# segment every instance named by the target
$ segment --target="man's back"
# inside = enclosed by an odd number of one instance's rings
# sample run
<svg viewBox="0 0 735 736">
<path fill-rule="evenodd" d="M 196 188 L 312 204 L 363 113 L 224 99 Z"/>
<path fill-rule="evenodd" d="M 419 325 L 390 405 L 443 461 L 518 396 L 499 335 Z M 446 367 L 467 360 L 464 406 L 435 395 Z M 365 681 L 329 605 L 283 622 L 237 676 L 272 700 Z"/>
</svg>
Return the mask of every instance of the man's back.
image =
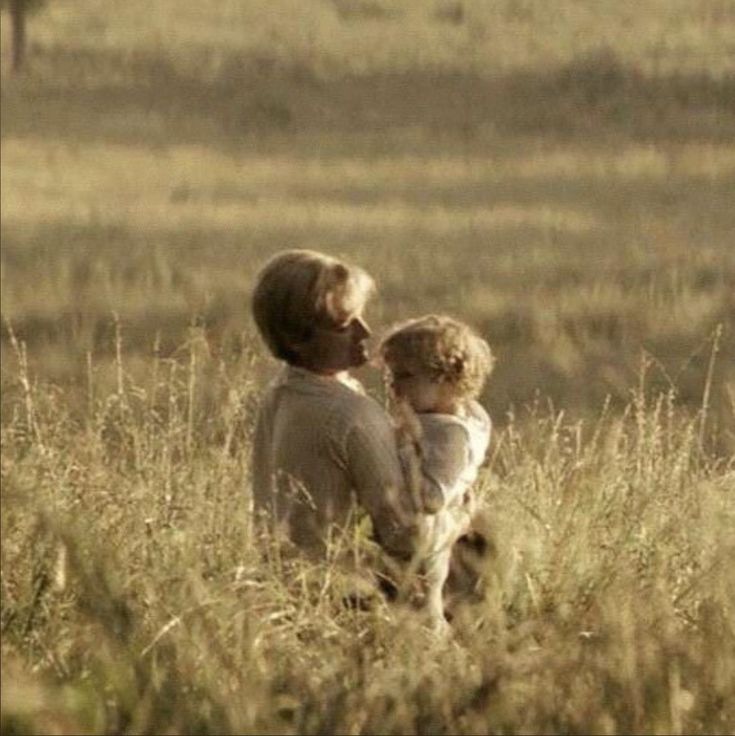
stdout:
<svg viewBox="0 0 735 736">
<path fill-rule="evenodd" d="M 332 526 L 342 527 L 348 519 L 356 497 L 372 518 L 377 536 L 389 547 L 410 545 L 410 527 L 415 515 L 405 492 L 391 423 L 387 415 L 375 401 L 338 380 L 290 366 L 269 388 L 261 406 L 253 449 L 253 498 L 256 513 L 267 512 L 300 548 L 321 553 Z"/>
</svg>

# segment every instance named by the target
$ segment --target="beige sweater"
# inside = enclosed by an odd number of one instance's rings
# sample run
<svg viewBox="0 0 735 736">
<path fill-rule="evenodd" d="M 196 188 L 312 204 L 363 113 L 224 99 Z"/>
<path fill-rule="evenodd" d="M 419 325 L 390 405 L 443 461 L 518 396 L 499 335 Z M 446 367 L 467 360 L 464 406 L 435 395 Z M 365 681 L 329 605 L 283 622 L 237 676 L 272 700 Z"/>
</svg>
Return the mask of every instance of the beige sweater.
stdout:
<svg viewBox="0 0 735 736">
<path fill-rule="evenodd" d="M 324 554 L 326 536 L 344 527 L 356 503 L 370 515 L 377 540 L 387 552 L 406 558 L 413 553 L 418 518 L 409 493 L 405 491 L 392 422 L 389 416 L 377 402 L 357 390 L 358 386 L 288 365 L 266 391 L 261 404 L 253 445 L 252 497 L 255 514 L 278 525 L 296 545 L 309 552 Z"/>
</svg>

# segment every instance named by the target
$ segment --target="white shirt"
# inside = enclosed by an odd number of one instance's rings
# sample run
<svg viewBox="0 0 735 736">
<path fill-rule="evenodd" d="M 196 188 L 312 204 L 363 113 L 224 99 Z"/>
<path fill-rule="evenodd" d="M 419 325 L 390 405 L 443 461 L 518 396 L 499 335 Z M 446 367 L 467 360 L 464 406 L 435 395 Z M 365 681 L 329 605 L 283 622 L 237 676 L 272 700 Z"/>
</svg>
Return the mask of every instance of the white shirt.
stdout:
<svg viewBox="0 0 735 736">
<path fill-rule="evenodd" d="M 252 493 L 255 513 L 276 522 L 301 549 L 319 554 L 324 552 L 326 539 L 335 526 L 342 527 L 348 520 L 356 502 L 371 516 L 376 539 L 387 552 L 410 557 L 417 528 L 417 512 L 405 490 L 392 422 L 386 411 L 375 401 L 357 390 L 358 382 L 349 383 L 291 366 L 287 366 L 268 388 L 261 403 L 253 445 Z"/>
<path fill-rule="evenodd" d="M 443 497 L 443 504 L 437 513 L 422 518 L 420 532 L 422 539 L 423 554 L 429 558 L 429 571 L 433 563 L 439 570 L 444 569 L 441 578 L 442 585 L 446 577 L 448 559 L 453 544 L 468 529 L 475 510 L 473 499 L 469 492 L 478 475 L 479 468 L 484 460 L 489 445 L 491 430 L 491 421 L 483 407 L 477 401 L 468 401 L 459 414 L 422 413 L 417 415 L 422 431 L 420 468 L 423 475 L 435 486 L 439 488 Z"/>
<path fill-rule="evenodd" d="M 422 431 L 420 443 L 422 452 L 421 463 L 422 472 L 440 488 L 444 497 L 444 507 L 461 505 L 467 492 L 475 481 L 489 445 L 491 430 L 491 420 L 484 408 L 476 401 L 472 400 L 465 403 L 459 414 L 422 413 L 417 415 Z"/>
</svg>

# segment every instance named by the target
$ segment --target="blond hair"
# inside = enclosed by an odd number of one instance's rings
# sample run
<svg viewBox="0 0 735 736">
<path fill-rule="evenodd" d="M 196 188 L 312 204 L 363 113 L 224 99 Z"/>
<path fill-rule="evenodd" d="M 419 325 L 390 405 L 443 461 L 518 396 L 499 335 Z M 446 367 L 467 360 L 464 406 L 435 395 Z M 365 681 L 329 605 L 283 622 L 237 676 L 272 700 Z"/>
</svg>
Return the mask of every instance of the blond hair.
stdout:
<svg viewBox="0 0 735 736">
<path fill-rule="evenodd" d="M 452 384 L 459 396 L 466 398 L 477 398 L 494 365 L 494 358 L 487 342 L 472 330 L 469 326 L 450 317 L 438 315 L 427 315 L 395 325 L 380 344 L 379 352 L 386 367 L 392 371 L 399 367 L 411 369 L 429 376 L 434 381 Z"/>
<path fill-rule="evenodd" d="M 251 304 L 254 318 L 260 334 L 273 355 L 290 363 L 298 363 L 298 354 L 294 348 L 312 337 L 314 328 L 319 325 L 336 326 L 348 320 L 351 314 L 360 310 L 374 290 L 374 281 L 363 269 L 316 251 L 296 249 L 278 253 L 268 261 L 257 276 Z"/>
</svg>

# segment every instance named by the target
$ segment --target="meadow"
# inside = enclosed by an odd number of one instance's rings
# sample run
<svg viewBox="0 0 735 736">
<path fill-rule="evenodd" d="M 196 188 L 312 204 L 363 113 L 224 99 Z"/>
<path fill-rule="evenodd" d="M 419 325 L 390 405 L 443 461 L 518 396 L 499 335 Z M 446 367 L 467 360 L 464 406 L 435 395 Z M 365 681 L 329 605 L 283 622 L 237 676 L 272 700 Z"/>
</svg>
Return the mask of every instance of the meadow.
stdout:
<svg viewBox="0 0 735 736">
<path fill-rule="evenodd" d="M 2 316 L 2 733 L 731 733 L 735 727 L 735 586 L 730 568 L 735 546 L 735 5 L 731 0 L 578 3 L 574 0 L 334 0 L 330 2 L 133 0 L 112 8 L 94 0 L 54 0 L 29 20 L 29 63 L 20 75 L 9 74 L 7 25 L 3 16 L 0 301 Z M 260 391 L 275 369 L 256 336 L 246 307 L 254 275 L 267 256 L 285 247 L 313 247 L 357 262 L 373 274 L 380 289 L 367 315 L 377 334 L 398 318 L 446 311 L 475 325 L 492 345 L 498 364 L 482 398 L 497 428 L 478 491 L 493 521 L 499 557 L 485 567 L 485 597 L 457 612 L 453 640 L 433 641 L 406 607 L 377 604 L 367 612 L 344 607 L 340 564 L 309 565 L 262 552 L 251 535 L 248 506 L 249 437 Z M 382 399 L 378 372 L 363 368 L 360 378 Z M 357 560 L 369 543 L 357 535 L 345 544 Z"/>
</svg>

